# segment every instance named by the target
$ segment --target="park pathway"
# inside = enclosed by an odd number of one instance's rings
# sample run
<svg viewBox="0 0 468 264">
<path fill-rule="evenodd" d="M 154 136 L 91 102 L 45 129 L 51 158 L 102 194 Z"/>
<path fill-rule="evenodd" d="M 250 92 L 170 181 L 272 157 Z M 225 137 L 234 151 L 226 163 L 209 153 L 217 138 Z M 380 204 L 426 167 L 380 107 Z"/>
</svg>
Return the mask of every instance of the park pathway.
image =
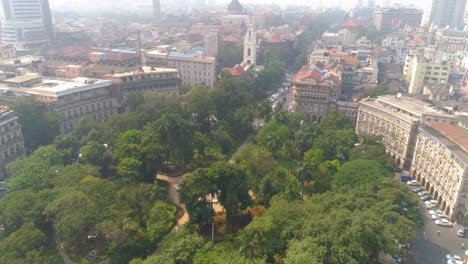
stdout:
<svg viewBox="0 0 468 264">
<path fill-rule="evenodd" d="M 54 238 L 56 246 L 57 249 L 61 257 L 64 264 L 75 264 L 70 258 L 66 252 L 63 246 L 63 242 L 62 242 L 60 237 L 54 230 Z"/>
<path fill-rule="evenodd" d="M 178 219 L 176 224 L 171 231 L 172 232 L 178 231 L 184 224 L 188 222 L 189 218 L 184 204 L 180 203 L 180 200 L 178 192 L 178 185 L 181 180 L 188 174 L 186 174 L 176 177 L 170 177 L 166 175 L 158 174 L 157 175 L 157 179 L 168 182 L 169 184 L 169 188 L 168 193 L 170 201 L 174 203 L 178 208 L 179 209 L 183 211 L 183 213 L 182 217 Z"/>
</svg>

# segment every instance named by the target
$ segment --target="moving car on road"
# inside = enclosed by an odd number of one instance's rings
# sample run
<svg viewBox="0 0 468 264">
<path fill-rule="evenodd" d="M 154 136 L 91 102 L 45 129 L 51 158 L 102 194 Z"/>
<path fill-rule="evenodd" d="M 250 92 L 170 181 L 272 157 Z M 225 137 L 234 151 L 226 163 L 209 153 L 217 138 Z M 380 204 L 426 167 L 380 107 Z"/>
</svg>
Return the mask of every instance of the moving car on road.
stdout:
<svg viewBox="0 0 468 264">
<path fill-rule="evenodd" d="M 458 229 L 457 230 L 457 236 L 461 237 L 465 237 L 465 235 L 464 228 L 460 228 Z"/>
</svg>

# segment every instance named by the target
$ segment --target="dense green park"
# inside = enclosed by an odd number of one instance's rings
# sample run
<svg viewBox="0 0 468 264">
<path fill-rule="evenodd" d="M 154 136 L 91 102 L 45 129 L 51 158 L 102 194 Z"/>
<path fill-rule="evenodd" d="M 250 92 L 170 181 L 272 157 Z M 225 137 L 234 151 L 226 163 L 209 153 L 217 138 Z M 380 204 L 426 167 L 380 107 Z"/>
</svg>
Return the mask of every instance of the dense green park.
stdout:
<svg viewBox="0 0 468 264">
<path fill-rule="evenodd" d="M 3 263 L 59 263 L 61 259 L 56 249 L 56 241 L 62 242 L 66 251 L 76 263 L 89 263 L 83 257 L 96 248 L 100 255 L 99 260 L 108 259 L 113 263 L 165 263 L 169 264 L 212 263 L 372 263 L 381 252 L 397 256 L 403 253 L 396 242 L 409 243 L 415 236 L 415 227 L 420 222 L 417 207 L 417 199 L 404 185 L 393 179 L 393 164 L 377 138 L 357 138 L 350 120 L 332 108 L 319 124 L 308 120 L 305 115 L 271 108 L 265 99 L 284 77 L 285 67 L 292 68 L 302 64 L 307 48 L 304 44 L 285 66 L 276 54 L 264 54 L 265 68 L 259 72 L 248 72 L 240 77 L 225 76 L 212 87 L 191 87 L 184 95 L 174 96 L 149 93 L 130 95 L 124 105 L 130 111 L 112 116 L 101 125 L 88 118 L 81 119 L 71 135 L 58 135 L 58 117 L 46 113 L 39 103 L 30 100 L 20 101 L 10 106 L 19 115 L 28 156 L 7 165 L 6 193 L 0 199 L 0 258 Z M 157 172 L 172 175 L 187 175 L 179 184 L 179 196 L 189 214 L 189 222 L 178 232 L 170 232 L 183 212 L 172 203 L 167 195 L 168 183 L 156 179 Z M 315 38 L 322 30 L 332 24 L 333 16 L 313 21 L 314 29 L 305 34 L 305 42 Z M 254 139 L 237 153 L 235 162 L 228 161 L 248 136 Z M 265 123 L 259 130 L 254 124 L 258 119 Z M 218 207 L 222 211 L 213 208 L 214 196 Z M 214 227 L 214 245 L 210 242 Z M 225 60 L 229 61 L 233 56 L 227 54 Z"/>
</svg>

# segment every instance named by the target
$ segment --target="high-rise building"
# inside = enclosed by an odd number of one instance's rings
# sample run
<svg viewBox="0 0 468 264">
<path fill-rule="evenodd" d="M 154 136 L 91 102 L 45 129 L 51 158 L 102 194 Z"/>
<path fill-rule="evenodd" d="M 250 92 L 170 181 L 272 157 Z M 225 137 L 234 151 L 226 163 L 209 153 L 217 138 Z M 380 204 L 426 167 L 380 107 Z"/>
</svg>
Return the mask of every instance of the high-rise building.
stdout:
<svg viewBox="0 0 468 264">
<path fill-rule="evenodd" d="M 161 12 L 160 1 L 158 0 L 153 0 L 153 13 L 154 21 L 160 21 L 161 19 Z"/>
<path fill-rule="evenodd" d="M 422 17 L 422 11 L 417 9 L 411 8 L 382 8 L 374 11 L 374 26 L 380 31 L 386 31 L 394 29 L 402 28 L 405 26 L 417 27 L 420 26 Z"/>
<path fill-rule="evenodd" d="M 54 33 L 48 0 L 2 0 L 4 15 L 4 19 L 1 26 L 2 28 L 2 43 L 7 45 L 10 44 L 20 49 L 26 49 L 46 45 L 54 38 Z"/>
<path fill-rule="evenodd" d="M 439 28 L 449 26 L 453 28 L 463 29 L 463 23 L 464 13 L 466 5 L 467 0 L 427 0 L 424 10 L 424 13 L 422 21 L 422 25 L 425 26 L 425 25 L 429 26 L 433 24 L 438 26 Z"/>
</svg>

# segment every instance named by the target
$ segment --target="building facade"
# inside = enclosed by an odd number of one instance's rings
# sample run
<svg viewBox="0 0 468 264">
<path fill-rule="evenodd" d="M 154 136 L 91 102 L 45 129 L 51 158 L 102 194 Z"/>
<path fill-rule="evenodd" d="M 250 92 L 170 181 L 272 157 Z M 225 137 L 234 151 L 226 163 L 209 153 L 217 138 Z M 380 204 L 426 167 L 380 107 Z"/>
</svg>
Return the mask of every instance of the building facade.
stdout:
<svg viewBox="0 0 468 264">
<path fill-rule="evenodd" d="M 410 173 L 430 194 L 438 203 L 443 211 L 451 220 L 455 220 L 462 223 L 464 218 L 468 211 L 468 201 L 466 195 L 468 192 L 468 132 L 462 128 L 451 124 L 443 123 L 430 122 L 420 126 L 415 147 L 413 161 L 411 166 Z"/>
<path fill-rule="evenodd" d="M 1 61 L 6 60 L 8 60 L 16 58 L 16 49 L 11 45 L 5 45 L 7 46 L 0 47 L 0 59 Z"/>
<path fill-rule="evenodd" d="M 416 54 L 412 55 L 407 55 L 405 61 L 403 72 L 404 77 L 405 81 L 408 86 L 408 93 L 418 95 L 422 94 L 424 84 L 440 84 L 445 85 L 448 81 L 451 69 L 450 65 L 447 61 L 440 58 L 429 57 L 422 54 Z"/>
<path fill-rule="evenodd" d="M 387 95 L 376 98 L 369 98 L 361 100 L 360 103 L 356 125 L 356 133 L 359 135 L 369 135 L 382 136 L 382 142 L 388 152 L 400 167 L 405 168 L 409 168 L 412 160 L 419 125 L 430 121 L 453 124 L 457 123 L 456 118 L 432 107 L 425 102 L 410 97 Z"/>
<path fill-rule="evenodd" d="M 427 0 L 424 9 L 424 15 L 422 21 L 422 26 L 428 26 L 435 25 L 440 28 L 444 28 L 448 26 L 453 29 L 453 28 L 463 29 L 463 25 L 464 15 L 466 4 L 466 0 Z"/>
<path fill-rule="evenodd" d="M 422 11 L 417 9 L 409 8 L 382 8 L 374 11 L 374 26 L 380 31 L 385 31 L 394 29 L 403 28 L 404 26 L 419 27 L 421 23 L 422 17 Z"/>
<path fill-rule="evenodd" d="M 145 64 L 148 66 L 178 69 L 182 80 L 182 84 L 191 86 L 206 85 L 211 87 L 214 85 L 216 77 L 216 61 L 215 57 L 207 56 L 206 54 L 206 50 L 201 48 L 196 48 L 187 53 L 185 53 L 170 51 L 172 46 L 161 46 L 156 49 L 145 53 Z"/>
<path fill-rule="evenodd" d="M 112 87 L 112 82 L 108 80 L 93 79 L 80 77 L 72 80 L 44 79 L 40 76 L 34 75 L 25 75 L 5 80 L 0 89 L 5 94 L 22 97 L 23 96 L 32 96 L 38 101 L 44 104 L 48 110 L 56 113 L 60 118 L 60 132 L 63 134 L 71 133 L 80 119 L 85 116 L 90 117 L 98 123 L 102 122 L 112 115 L 117 113 L 117 102 L 111 91 Z"/>
<path fill-rule="evenodd" d="M 328 108 L 332 106 L 334 107 L 341 94 L 341 81 L 339 77 L 330 72 L 327 72 L 323 64 L 319 62 L 312 65 L 306 65 L 294 76 L 292 81 L 293 87 L 293 111 L 298 112 L 303 112 L 314 121 L 319 121 L 326 115 Z"/>
<path fill-rule="evenodd" d="M 153 0 L 153 20 L 157 22 L 161 20 L 161 11 L 160 0 Z"/>
<path fill-rule="evenodd" d="M 18 118 L 7 108 L 3 106 L 0 106 L 0 179 L 3 179 L 5 176 L 5 165 L 9 162 L 14 160 L 24 154 L 24 147 L 22 134 L 20 125 L 18 122 Z"/>
<path fill-rule="evenodd" d="M 178 69 L 172 69 L 148 67 L 146 66 L 137 71 L 110 74 L 105 76 L 106 80 L 111 80 L 113 85 L 113 91 L 115 96 L 119 102 L 123 102 L 131 92 L 132 93 L 159 92 L 169 94 L 173 94 L 178 95 L 181 82 L 181 80 Z"/>
<path fill-rule="evenodd" d="M 27 1 L 21 0 L 3 0 L 2 2 L 5 19 L 2 22 L 1 28 L 2 43 L 6 45 L 12 45 L 19 49 L 25 49 L 43 46 L 51 42 L 54 37 L 54 33 L 48 0 L 31 0 Z"/>
</svg>

